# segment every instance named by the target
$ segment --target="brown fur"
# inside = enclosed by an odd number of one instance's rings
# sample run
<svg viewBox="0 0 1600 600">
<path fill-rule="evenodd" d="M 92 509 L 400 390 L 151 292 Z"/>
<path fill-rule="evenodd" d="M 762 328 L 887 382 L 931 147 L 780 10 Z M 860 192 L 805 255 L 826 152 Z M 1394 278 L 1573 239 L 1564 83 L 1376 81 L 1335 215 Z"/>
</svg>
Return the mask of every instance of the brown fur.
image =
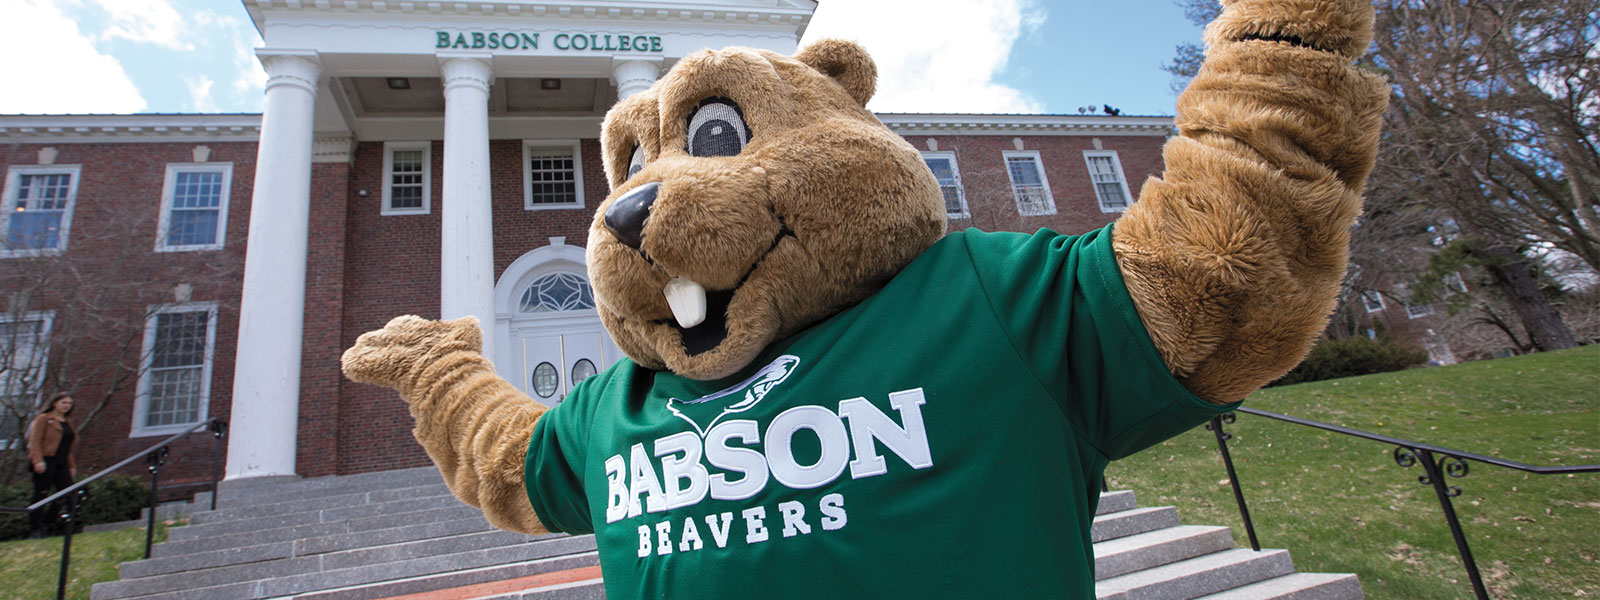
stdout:
<svg viewBox="0 0 1600 600">
<path fill-rule="evenodd" d="M 700 52 L 685 58 L 652 89 L 619 103 L 606 118 L 601 144 L 613 193 L 599 208 L 586 251 L 600 317 L 619 347 L 641 365 L 704 380 L 728 375 L 749 363 L 764 347 L 870 295 L 938 238 L 944 228 L 942 196 L 916 151 L 864 109 L 876 79 L 871 61 L 855 44 L 824 40 L 791 58 L 742 47 Z M 1181 135 L 1165 147 L 1166 174 L 1149 182 L 1114 230 L 1116 256 L 1137 309 L 1168 366 L 1192 391 L 1212 402 L 1235 401 L 1294 366 L 1321 330 L 1344 270 L 1349 228 L 1361 208 L 1359 194 L 1375 154 L 1379 119 L 1386 101 L 1384 82 L 1348 65 L 1370 38 L 1371 6 L 1361 0 L 1231 0 L 1207 33 L 1210 57 L 1179 104 Z M 417 420 L 416 434 L 458 497 L 479 508 L 499 527 L 526 532 L 544 531 L 523 492 L 523 460 L 534 424 L 545 409 L 496 376 L 481 352 L 476 320 L 437 322 L 407 316 L 361 337 L 342 359 L 345 372 L 353 380 L 396 388 Z M 728 337 L 708 353 L 687 356 L 660 291 L 672 275 L 686 275 L 712 290 L 733 288 L 748 273 L 728 306 Z M 736 157 L 694 158 L 685 153 L 688 114 L 706 97 L 728 97 L 739 104 L 754 137 Z M 644 227 L 643 253 L 615 241 L 601 217 L 618 196 L 652 181 L 661 187 Z M 629 179 L 626 167 L 635 146 L 643 148 L 649 164 Z M 795 234 L 771 245 L 785 223 Z"/>
<path fill-rule="evenodd" d="M 416 425 L 414 435 L 435 462 L 453 493 L 467 504 L 482 509 L 489 522 L 499 528 L 527 533 L 544 533 L 547 529 L 539 522 L 526 493 L 523 478 L 524 461 L 535 422 L 547 410 L 496 375 L 490 362 L 481 355 L 482 336 L 476 318 L 470 317 L 444 322 L 407 315 L 392 319 L 384 329 L 363 334 L 342 357 L 342 370 L 354 381 L 395 388 L 408 403 Z"/>
<path fill-rule="evenodd" d="M 602 140 L 614 194 L 597 211 L 586 252 L 601 319 L 621 349 L 640 364 L 697 379 L 716 379 L 744 367 L 764 348 L 870 295 L 944 233 L 942 196 L 917 151 L 863 108 L 873 91 L 875 68 L 859 45 L 827 39 L 809 47 L 794 58 L 746 48 L 705 51 L 686 57 L 650 91 L 620 102 L 607 117 Z M 727 312 L 728 337 L 712 350 L 691 357 L 685 350 L 661 290 L 668 280 L 681 274 L 712 290 L 736 289 Z M 702 100 L 711 97 L 730 98 L 739 105 L 753 137 L 739 156 L 699 158 L 686 154 L 687 120 Z M 615 199 L 648 182 L 662 186 L 645 225 L 641 252 L 618 242 L 606 229 L 602 215 Z M 649 161 L 643 170 L 624 181 L 633 147 L 642 146 Z M 784 224 L 795 234 L 771 246 Z"/>
<path fill-rule="evenodd" d="M 1180 135 L 1163 149 L 1167 172 L 1146 184 L 1140 198 L 1116 225 L 1114 245 L 1123 274 L 1143 321 L 1172 372 L 1195 394 L 1218 403 L 1236 401 L 1297 365 L 1325 325 L 1345 269 L 1350 227 L 1360 210 L 1360 193 L 1375 156 L 1380 119 L 1388 96 L 1383 79 L 1352 68 L 1348 58 L 1363 51 L 1370 36 L 1372 10 L 1366 2 L 1297 0 L 1268 2 L 1231 2 L 1208 30 L 1208 59 L 1178 103 Z M 1294 37 L 1336 53 L 1275 41 L 1237 41 L 1246 36 Z"/>
</svg>

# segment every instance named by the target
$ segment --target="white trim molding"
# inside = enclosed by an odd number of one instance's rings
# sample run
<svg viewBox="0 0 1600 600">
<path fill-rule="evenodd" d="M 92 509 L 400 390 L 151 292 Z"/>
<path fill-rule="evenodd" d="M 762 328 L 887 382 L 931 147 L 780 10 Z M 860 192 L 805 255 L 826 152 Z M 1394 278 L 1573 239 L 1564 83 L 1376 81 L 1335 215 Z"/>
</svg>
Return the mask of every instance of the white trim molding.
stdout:
<svg viewBox="0 0 1600 600">
<path fill-rule="evenodd" d="M 956 191 L 958 205 L 954 211 L 950 210 L 950 206 L 946 202 L 946 216 L 950 219 L 961 219 L 970 218 L 971 214 L 964 190 L 956 155 L 954 151 L 943 151 L 929 150 L 920 153 L 925 163 L 930 159 L 947 160 L 950 168 L 950 174 L 953 180 L 951 183 Z M 942 195 L 946 182 L 939 180 Z M 935 179 L 938 180 L 938 174 L 934 173 Z"/>
<path fill-rule="evenodd" d="M 14 165 L 8 168 L 3 187 L 3 194 L 0 198 L 0 258 L 56 255 L 66 251 L 83 166 L 77 164 L 53 165 Z M 51 248 L 34 248 L 10 249 L 10 234 L 11 220 L 15 215 L 27 212 L 17 210 L 20 176 L 55 175 L 70 175 L 65 206 L 60 209 L 63 213 L 58 227 L 57 244 Z"/>
<path fill-rule="evenodd" d="M 383 161 L 381 203 L 381 215 L 387 216 L 400 215 L 425 215 L 431 212 L 431 183 L 432 141 L 410 141 L 408 142 L 385 142 L 383 148 Z M 417 150 L 422 151 L 421 164 L 421 205 L 417 207 L 394 208 L 392 193 L 394 183 L 393 160 L 394 152 Z"/>
<path fill-rule="evenodd" d="M 583 209 L 585 205 L 582 154 L 581 144 L 579 140 L 558 140 L 528 139 L 522 143 L 522 155 L 524 198 L 524 209 L 529 210 L 548 210 Z M 574 201 L 558 203 L 535 203 L 533 199 L 533 185 L 532 150 L 540 148 L 551 148 L 570 149 L 572 158 L 572 168 L 574 191 Z"/>
<path fill-rule="evenodd" d="M 1036 150 L 1018 150 L 1016 151 L 1003 151 L 1003 160 L 1018 214 L 1024 216 L 1036 216 L 1053 215 L 1058 212 L 1050 187 L 1040 152 Z M 1029 159 L 1036 170 L 1039 181 L 1036 185 L 1025 183 L 1020 188 L 1011 168 L 1012 159 Z M 1028 208 L 1024 201 L 1024 195 L 1039 196 L 1033 199 L 1042 205 L 1037 208 Z M 1030 194 L 1024 191 L 1029 189 L 1038 190 Z"/>
<path fill-rule="evenodd" d="M 155 246 L 155 252 L 198 251 L 220 250 L 224 248 L 232 184 L 233 162 L 208 162 L 204 163 L 171 163 L 167 165 L 162 194 L 160 200 L 159 224 Z M 178 192 L 177 177 L 185 173 L 219 173 L 220 185 L 217 207 L 203 207 L 218 210 L 213 241 L 209 243 L 170 245 L 168 240 L 175 197 Z"/>
<path fill-rule="evenodd" d="M 1084 150 L 1083 154 L 1089 175 L 1090 184 L 1093 189 L 1100 210 L 1107 213 L 1124 212 L 1135 200 L 1131 194 L 1119 156 L 1116 150 Z M 1109 181 L 1101 181 L 1096 178 L 1106 175 L 1111 175 L 1115 177 L 1115 182 L 1119 185 L 1123 200 L 1122 205 L 1108 205 L 1106 197 L 1099 186 L 1103 183 L 1113 183 Z M 1095 158 L 1108 158 L 1113 172 L 1109 174 L 1097 173 L 1095 169 Z"/>
<path fill-rule="evenodd" d="M 157 142 L 256 142 L 260 137 L 261 114 L 164 115 L 0 115 L 0 140 L 12 143 L 102 143 L 116 141 Z"/>
<path fill-rule="evenodd" d="M 902 135 L 1056 135 L 1143 136 L 1171 136 L 1174 132 L 1174 118 L 1166 116 L 1130 116 L 1048 115 L 966 114 L 948 113 L 876 113 L 879 120 L 896 133 Z"/>
<path fill-rule="evenodd" d="M 173 434 L 180 432 L 208 418 L 218 309 L 217 302 L 191 302 L 151 306 L 147 317 L 141 356 L 141 369 L 129 437 L 133 438 Z M 166 314 L 206 312 L 205 342 L 199 376 L 195 413 L 196 419 L 187 422 L 153 426 L 147 425 L 151 393 L 153 365 L 158 324 L 160 315 Z"/>
</svg>

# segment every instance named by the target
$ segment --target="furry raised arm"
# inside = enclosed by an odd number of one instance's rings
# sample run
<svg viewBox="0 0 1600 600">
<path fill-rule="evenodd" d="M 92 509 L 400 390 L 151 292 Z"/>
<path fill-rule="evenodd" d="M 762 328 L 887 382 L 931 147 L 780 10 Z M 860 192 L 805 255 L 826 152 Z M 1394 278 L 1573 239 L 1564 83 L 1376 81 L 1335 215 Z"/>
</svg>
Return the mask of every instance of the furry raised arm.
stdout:
<svg viewBox="0 0 1600 600">
<path fill-rule="evenodd" d="M 1139 199 L 1119 221 L 1114 232 L 1116 257 L 1139 313 L 1170 370 L 1195 394 L 1217 404 L 1239 400 L 1296 365 L 1325 326 L 1346 267 L 1350 228 L 1360 211 L 1362 187 L 1373 163 L 1388 90 L 1383 78 L 1358 70 L 1350 63 L 1364 52 L 1371 37 L 1373 10 L 1370 0 L 1225 0 L 1223 14 L 1206 29 L 1207 57 L 1195 79 L 1177 101 L 1179 135 L 1164 146 L 1165 174 L 1146 183 Z"/>
<path fill-rule="evenodd" d="M 414 435 L 440 469 L 446 483 L 460 500 L 482 510 L 489 522 L 499 528 L 527 533 L 543 533 L 548 530 L 537 518 L 523 485 L 524 462 L 535 423 L 546 409 L 496 375 L 492 365 L 481 354 L 482 337 L 476 319 L 470 317 L 444 322 L 403 315 L 390 321 L 384 329 L 363 334 L 341 359 L 343 371 L 351 380 L 395 388 L 405 400 L 416 423 Z"/>
</svg>

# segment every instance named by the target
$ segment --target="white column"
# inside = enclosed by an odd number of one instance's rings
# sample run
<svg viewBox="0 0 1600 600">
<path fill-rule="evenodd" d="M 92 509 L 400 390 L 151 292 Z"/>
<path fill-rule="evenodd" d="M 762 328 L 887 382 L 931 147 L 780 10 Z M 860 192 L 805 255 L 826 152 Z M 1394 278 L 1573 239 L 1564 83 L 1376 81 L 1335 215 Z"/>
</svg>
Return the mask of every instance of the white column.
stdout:
<svg viewBox="0 0 1600 600">
<path fill-rule="evenodd" d="M 441 54 L 439 58 L 444 87 L 445 107 L 442 207 L 441 316 L 445 320 L 471 315 L 477 317 L 483 332 L 484 349 L 492 351 L 495 316 L 493 308 L 494 269 L 493 262 L 493 230 L 490 189 L 488 114 L 488 95 L 492 78 L 491 56 L 482 54 Z"/>
<path fill-rule="evenodd" d="M 622 60 L 618 59 L 613 61 L 613 78 L 618 90 L 618 101 L 622 100 L 647 89 L 658 79 L 660 70 L 660 61 L 630 60 Z"/>
<path fill-rule="evenodd" d="M 316 52 L 261 49 L 256 52 L 269 77 L 256 166 L 240 314 L 226 472 L 228 479 L 295 474 L 308 236 L 314 102 L 320 66 Z"/>
</svg>

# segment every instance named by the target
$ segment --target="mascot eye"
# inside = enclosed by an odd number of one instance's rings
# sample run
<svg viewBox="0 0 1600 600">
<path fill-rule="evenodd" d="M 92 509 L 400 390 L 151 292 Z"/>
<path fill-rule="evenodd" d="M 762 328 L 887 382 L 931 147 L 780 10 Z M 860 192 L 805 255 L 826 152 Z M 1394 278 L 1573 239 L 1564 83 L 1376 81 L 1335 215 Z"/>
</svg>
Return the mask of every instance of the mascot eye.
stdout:
<svg viewBox="0 0 1600 600">
<path fill-rule="evenodd" d="M 691 115 L 688 128 L 688 153 L 696 157 L 733 156 L 739 154 L 750 137 L 738 107 L 730 100 L 719 98 L 712 98 L 702 102 L 701 106 Z"/>
<path fill-rule="evenodd" d="M 641 146 L 635 146 L 631 156 L 625 179 L 630 178 L 642 169 L 646 163 L 644 152 Z"/>
</svg>

